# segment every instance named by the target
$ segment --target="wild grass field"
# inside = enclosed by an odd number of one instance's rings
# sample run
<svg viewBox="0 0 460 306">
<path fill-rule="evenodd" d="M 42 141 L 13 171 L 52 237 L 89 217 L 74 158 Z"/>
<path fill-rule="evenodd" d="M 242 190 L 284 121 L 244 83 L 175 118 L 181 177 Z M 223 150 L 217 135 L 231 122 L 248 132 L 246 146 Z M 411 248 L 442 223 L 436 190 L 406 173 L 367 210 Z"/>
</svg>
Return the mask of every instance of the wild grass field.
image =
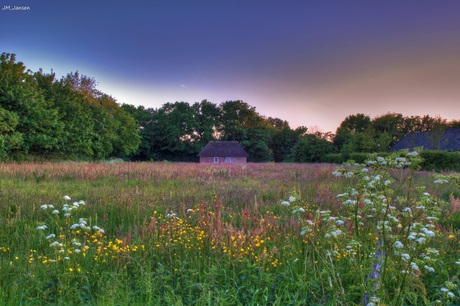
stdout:
<svg viewBox="0 0 460 306">
<path fill-rule="evenodd" d="M 373 158 L 364 165 L 282 164 L 211 165 L 180 163 L 46 163 L 0 164 L 0 304 L 5 305 L 458 305 L 460 260 L 459 244 L 460 208 L 458 176 L 438 177 L 435 173 L 416 171 L 417 154 L 409 154 L 405 157 Z"/>
</svg>

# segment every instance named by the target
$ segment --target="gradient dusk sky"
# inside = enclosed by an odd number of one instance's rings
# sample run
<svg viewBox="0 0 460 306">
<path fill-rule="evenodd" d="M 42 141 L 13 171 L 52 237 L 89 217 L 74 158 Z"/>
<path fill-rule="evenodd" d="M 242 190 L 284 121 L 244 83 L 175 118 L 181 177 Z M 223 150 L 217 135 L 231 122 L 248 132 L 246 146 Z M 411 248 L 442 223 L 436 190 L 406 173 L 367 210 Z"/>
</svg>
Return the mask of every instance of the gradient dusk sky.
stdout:
<svg viewBox="0 0 460 306">
<path fill-rule="evenodd" d="M 184 101 L 191 103 L 206 99 L 216 104 L 229 100 L 242 100 L 252 106 L 262 115 L 286 119 L 293 128 L 302 125 L 333 133 L 346 116 L 360 112 L 372 117 L 396 111 L 405 115 L 438 115 L 449 120 L 460 118 L 460 0 L 379 1 L 237 0 L 167 0 L 135 1 L 0 0 L 0 52 L 14 53 L 31 70 L 55 71 L 58 78 L 68 73 L 77 71 L 96 79 L 100 90 L 115 97 L 118 102 L 156 108 L 167 102 Z M 14 6 L 27 6 L 26 10 L 14 10 Z"/>
</svg>

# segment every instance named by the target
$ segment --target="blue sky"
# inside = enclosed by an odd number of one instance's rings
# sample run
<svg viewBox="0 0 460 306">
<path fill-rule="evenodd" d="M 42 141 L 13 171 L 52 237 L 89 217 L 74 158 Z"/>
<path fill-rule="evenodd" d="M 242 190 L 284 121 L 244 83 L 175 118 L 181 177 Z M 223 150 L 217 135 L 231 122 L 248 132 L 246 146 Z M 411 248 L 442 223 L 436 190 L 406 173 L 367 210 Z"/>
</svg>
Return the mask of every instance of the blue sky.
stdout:
<svg viewBox="0 0 460 306">
<path fill-rule="evenodd" d="M 192 103 L 206 99 L 217 104 L 229 100 L 242 100 L 255 107 L 260 114 L 285 119 L 294 127 L 302 125 L 323 131 L 334 131 L 343 119 L 350 114 L 363 113 L 372 117 L 389 112 L 399 112 L 405 115 L 437 115 L 449 119 L 460 119 L 458 108 L 460 101 L 460 1 L 308 1 L 236 0 L 100 1 L 0 0 L 0 52 L 16 53 L 18 60 L 34 71 L 42 67 L 46 73 L 53 69 L 58 77 L 76 71 L 95 78 L 99 83 L 98 88 L 116 98 L 118 102 L 157 108 L 166 102 L 185 101 Z M 3 9 L 17 5 L 30 7 L 24 11 Z"/>
</svg>

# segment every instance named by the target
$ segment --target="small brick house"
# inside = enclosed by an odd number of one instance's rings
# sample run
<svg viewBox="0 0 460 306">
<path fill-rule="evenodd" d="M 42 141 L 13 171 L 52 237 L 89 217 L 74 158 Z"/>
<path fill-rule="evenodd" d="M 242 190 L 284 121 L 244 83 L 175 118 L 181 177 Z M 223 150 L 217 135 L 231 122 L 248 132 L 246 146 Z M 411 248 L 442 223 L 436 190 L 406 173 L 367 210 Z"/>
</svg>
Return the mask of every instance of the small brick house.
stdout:
<svg viewBox="0 0 460 306">
<path fill-rule="evenodd" d="M 214 164 L 223 163 L 246 163 L 248 155 L 241 145 L 236 141 L 210 141 L 201 151 L 198 155 L 200 163 L 216 163 Z"/>
</svg>

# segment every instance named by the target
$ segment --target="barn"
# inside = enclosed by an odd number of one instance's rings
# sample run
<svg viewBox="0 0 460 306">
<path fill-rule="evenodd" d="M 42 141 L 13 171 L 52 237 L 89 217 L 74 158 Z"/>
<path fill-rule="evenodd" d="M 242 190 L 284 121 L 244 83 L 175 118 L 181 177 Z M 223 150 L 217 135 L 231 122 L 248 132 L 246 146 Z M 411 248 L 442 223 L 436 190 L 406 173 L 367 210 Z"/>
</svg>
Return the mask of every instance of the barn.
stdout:
<svg viewBox="0 0 460 306">
<path fill-rule="evenodd" d="M 460 128 L 448 128 L 450 129 L 422 132 L 414 132 L 407 135 L 398 142 L 392 146 L 391 151 L 397 151 L 401 150 L 406 149 L 412 150 L 417 147 L 423 147 L 424 150 L 433 150 L 456 151 L 460 151 Z"/>
<path fill-rule="evenodd" d="M 200 163 L 216 163 L 214 164 L 223 163 L 246 163 L 248 155 L 239 142 L 235 141 L 210 141 L 201 151 L 198 155 Z"/>
</svg>

